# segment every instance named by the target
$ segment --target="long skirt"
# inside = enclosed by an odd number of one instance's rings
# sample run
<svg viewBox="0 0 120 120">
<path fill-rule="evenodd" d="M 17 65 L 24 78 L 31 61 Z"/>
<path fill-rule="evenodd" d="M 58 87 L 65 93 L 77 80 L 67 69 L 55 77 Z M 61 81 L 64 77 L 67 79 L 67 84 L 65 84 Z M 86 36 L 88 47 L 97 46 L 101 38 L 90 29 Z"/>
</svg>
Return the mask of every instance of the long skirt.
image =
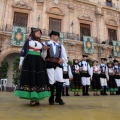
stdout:
<svg viewBox="0 0 120 120">
<path fill-rule="evenodd" d="M 45 98 L 50 96 L 49 82 L 48 79 L 47 73 L 45 67 L 45 63 L 43 59 L 40 55 L 34 55 L 28 54 L 25 58 L 23 62 L 19 84 L 18 84 L 14 94 L 19 97 L 24 99 L 35 100 L 41 100 Z"/>
<path fill-rule="evenodd" d="M 93 73 L 92 82 L 91 80 L 92 89 L 95 91 L 102 89 L 101 88 L 99 76 L 99 74 L 97 74 Z"/>
<path fill-rule="evenodd" d="M 109 75 L 109 79 L 108 84 L 110 93 L 111 92 L 116 92 L 117 90 L 117 86 L 113 75 Z"/>
<path fill-rule="evenodd" d="M 76 92 L 80 91 L 81 83 L 81 81 L 80 74 L 73 74 L 73 79 L 74 87 L 73 91 Z"/>
</svg>

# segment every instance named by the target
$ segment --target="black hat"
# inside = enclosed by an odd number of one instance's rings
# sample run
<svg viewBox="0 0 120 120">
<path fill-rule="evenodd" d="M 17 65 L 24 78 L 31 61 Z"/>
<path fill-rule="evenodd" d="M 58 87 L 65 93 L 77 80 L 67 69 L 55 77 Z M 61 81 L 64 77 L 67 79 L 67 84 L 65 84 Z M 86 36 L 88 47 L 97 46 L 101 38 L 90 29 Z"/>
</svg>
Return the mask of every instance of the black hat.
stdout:
<svg viewBox="0 0 120 120">
<path fill-rule="evenodd" d="M 113 60 L 114 63 L 118 62 L 118 60 Z"/>
<path fill-rule="evenodd" d="M 60 33 L 56 31 L 50 31 L 52 32 L 48 35 L 51 37 L 53 35 L 57 35 L 59 38 L 60 34 Z"/>
<path fill-rule="evenodd" d="M 105 60 L 106 61 L 107 61 L 106 57 Z"/>
<path fill-rule="evenodd" d="M 101 60 L 107 61 L 107 59 L 105 58 L 101 58 Z"/>
<path fill-rule="evenodd" d="M 32 26 L 31 31 L 31 32 L 40 31 L 41 35 L 42 33 L 42 31 L 38 28 L 33 28 Z"/>
<path fill-rule="evenodd" d="M 89 56 L 85 54 L 81 55 L 84 57 L 88 57 Z"/>
</svg>

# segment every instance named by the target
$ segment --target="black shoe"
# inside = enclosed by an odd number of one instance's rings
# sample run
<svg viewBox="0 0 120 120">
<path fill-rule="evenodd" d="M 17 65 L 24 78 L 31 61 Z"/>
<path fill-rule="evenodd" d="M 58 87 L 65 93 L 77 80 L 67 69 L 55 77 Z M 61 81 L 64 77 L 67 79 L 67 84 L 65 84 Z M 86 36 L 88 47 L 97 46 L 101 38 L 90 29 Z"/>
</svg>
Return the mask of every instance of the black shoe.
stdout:
<svg viewBox="0 0 120 120">
<path fill-rule="evenodd" d="M 40 102 L 38 101 L 36 101 L 36 105 L 40 105 Z"/>
<path fill-rule="evenodd" d="M 83 94 L 83 96 L 86 96 L 86 94 Z"/>
<path fill-rule="evenodd" d="M 104 93 L 104 95 L 109 95 L 106 93 Z"/>
<path fill-rule="evenodd" d="M 71 96 L 68 94 L 66 94 L 66 96 Z"/>
<path fill-rule="evenodd" d="M 51 100 L 51 98 L 49 98 L 49 105 L 54 105 L 54 100 Z"/>
<path fill-rule="evenodd" d="M 65 94 L 62 94 L 62 96 L 65 96 Z"/>
<path fill-rule="evenodd" d="M 100 95 L 104 95 L 103 91 L 100 91 Z"/>
<path fill-rule="evenodd" d="M 90 96 L 90 94 L 88 93 L 86 93 L 86 96 Z"/>
<path fill-rule="evenodd" d="M 65 104 L 62 99 L 60 100 L 55 100 L 56 103 L 59 103 L 59 105 L 64 105 Z"/>
</svg>

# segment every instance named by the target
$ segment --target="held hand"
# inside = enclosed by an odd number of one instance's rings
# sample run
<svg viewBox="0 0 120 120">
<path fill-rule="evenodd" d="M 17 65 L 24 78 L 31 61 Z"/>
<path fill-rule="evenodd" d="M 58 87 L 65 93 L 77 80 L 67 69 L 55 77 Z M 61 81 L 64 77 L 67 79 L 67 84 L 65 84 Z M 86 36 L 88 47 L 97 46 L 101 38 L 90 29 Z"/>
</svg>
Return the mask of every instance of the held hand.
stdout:
<svg viewBox="0 0 120 120">
<path fill-rule="evenodd" d="M 92 78 L 90 77 L 91 82 L 92 80 Z"/>
<path fill-rule="evenodd" d="M 71 80 L 73 80 L 73 78 L 68 79 Z"/>
<path fill-rule="evenodd" d="M 63 64 L 64 60 L 63 62 L 63 59 L 60 58 L 58 63 L 61 64 Z"/>
<path fill-rule="evenodd" d="M 41 48 L 44 50 L 46 50 L 50 48 L 51 47 L 49 47 L 46 45 L 45 45 Z"/>
<path fill-rule="evenodd" d="M 21 71 L 22 69 L 22 65 L 19 65 L 18 69 Z"/>
</svg>

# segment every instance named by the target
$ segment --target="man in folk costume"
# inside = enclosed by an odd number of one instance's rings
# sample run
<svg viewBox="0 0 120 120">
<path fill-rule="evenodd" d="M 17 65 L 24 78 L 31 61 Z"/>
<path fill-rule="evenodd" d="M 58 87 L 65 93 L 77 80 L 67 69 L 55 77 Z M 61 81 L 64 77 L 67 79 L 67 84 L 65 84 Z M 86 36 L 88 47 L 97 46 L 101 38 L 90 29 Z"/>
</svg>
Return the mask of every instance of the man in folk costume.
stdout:
<svg viewBox="0 0 120 120">
<path fill-rule="evenodd" d="M 67 63 L 63 63 L 63 75 L 64 81 L 62 95 L 64 96 L 65 95 L 64 92 L 65 91 L 66 91 L 66 96 L 70 96 L 68 92 L 70 85 L 70 81 L 69 80 L 73 79 L 73 76 L 71 70 L 71 66 Z M 64 87 L 65 89 L 64 91 Z"/>
<path fill-rule="evenodd" d="M 62 64 L 65 63 L 69 62 L 68 61 L 66 53 L 64 46 L 58 43 L 59 37 L 60 36 L 59 32 L 53 31 L 50 34 L 50 41 L 46 42 L 45 44 L 49 47 L 47 51 L 47 54 L 45 60 L 46 58 L 46 66 L 49 79 L 50 88 L 51 92 L 51 95 L 49 99 L 49 103 L 50 105 L 54 105 L 54 91 L 56 86 L 56 97 L 55 102 L 61 104 L 59 105 L 63 105 L 65 104 L 61 98 L 61 94 L 63 86 L 64 81 L 63 76 Z"/>
<path fill-rule="evenodd" d="M 88 55 L 81 55 L 83 56 L 83 60 L 79 63 L 80 66 L 81 76 L 83 88 L 83 96 L 89 96 L 88 89 L 89 91 L 90 81 L 90 69 L 91 71 L 89 63 L 86 61 L 88 57 Z"/>
<path fill-rule="evenodd" d="M 106 59 L 107 58 L 101 58 L 101 64 L 99 66 L 99 73 L 101 74 L 99 74 L 101 86 L 103 89 L 102 91 L 101 89 L 101 95 L 107 95 L 106 91 L 107 89 L 107 67 L 105 63 Z"/>
<path fill-rule="evenodd" d="M 118 90 L 116 93 L 118 95 L 120 95 L 120 67 L 118 65 L 118 61 L 116 60 L 114 60 L 114 68 L 113 66 L 114 72 L 114 78 L 116 82 Z"/>
</svg>

